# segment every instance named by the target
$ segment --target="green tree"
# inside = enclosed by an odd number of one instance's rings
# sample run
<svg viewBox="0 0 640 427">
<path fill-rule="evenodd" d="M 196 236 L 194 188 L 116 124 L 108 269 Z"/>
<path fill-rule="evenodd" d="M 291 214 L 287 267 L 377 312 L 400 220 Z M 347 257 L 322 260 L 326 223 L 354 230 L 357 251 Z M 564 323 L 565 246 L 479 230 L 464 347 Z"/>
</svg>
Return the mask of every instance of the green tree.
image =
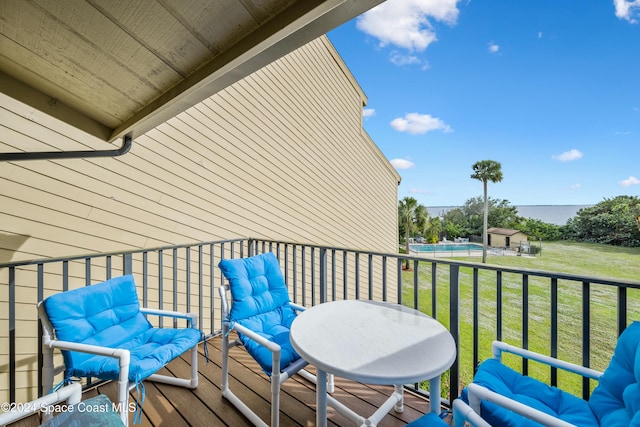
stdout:
<svg viewBox="0 0 640 427">
<path fill-rule="evenodd" d="M 527 218 L 522 220 L 520 225 L 515 228 L 530 236 L 530 240 L 535 240 L 556 241 L 562 239 L 561 227 L 557 225 L 544 222 L 538 219 L 531 218 Z"/>
<path fill-rule="evenodd" d="M 427 239 L 429 243 L 437 243 L 439 239 L 439 235 L 443 228 L 442 220 L 438 217 L 431 217 L 428 222 L 428 226 Z"/>
<path fill-rule="evenodd" d="M 630 247 L 640 247 L 640 231 L 637 226 L 637 219 L 640 214 L 640 197 L 634 196 L 618 196 L 611 199 L 606 199 L 594 206 L 580 210 L 575 217 L 570 219 L 567 224 L 567 237 L 574 240 Z"/>
<path fill-rule="evenodd" d="M 493 160 L 484 160 L 476 162 L 472 165 L 473 173 L 471 176 L 472 179 L 476 179 L 483 182 L 484 202 L 483 229 L 482 227 L 483 243 L 483 251 L 482 262 L 486 263 L 487 232 L 488 216 L 488 196 L 487 185 L 490 180 L 493 183 L 502 181 L 503 177 L 500 163 Z"/>
<path fill-rule="evenodd" d="M 416 233 L 423 233 L 426 231 L 428 223 L 428 215 L 426 207 L 418 203 L 416 199 L 412 197 L 406 197 L 399 201 L 398 208 L 399 229 L 404 230 L 404 238 L 407 255 L 411 249 L 409 247 L 410 237 Z M 407 258 L 405 265 L 405 269 L 409 269 L 409 261 Z"/>
<path fill-rule="evenodd" d="M 523 218 L 518 215 L 517 207 L 511 205 L 509 201 L 505 199 L 501 200 L 488 197 L 487 202 L 488 211 L 487 222 L 488 227 L 512 228 L 517 229 Z M 480 196 L 468 199 L 460 209 L 464 218 L 466 219 L 465 225 L 470 231 L 470 235 L 482 236 L 483 231 L 484 199 Z"/>
<path fill-rule="evenodd" d="M 448 238 L 453 239 L 457 237 L 468 237 L 473 234 L 468 225 L 469 222 L 461 208 L 455 208 L 445 213 L 443 218 L 444 224 L 444 230 L 446 233 Z"/>
</svg>

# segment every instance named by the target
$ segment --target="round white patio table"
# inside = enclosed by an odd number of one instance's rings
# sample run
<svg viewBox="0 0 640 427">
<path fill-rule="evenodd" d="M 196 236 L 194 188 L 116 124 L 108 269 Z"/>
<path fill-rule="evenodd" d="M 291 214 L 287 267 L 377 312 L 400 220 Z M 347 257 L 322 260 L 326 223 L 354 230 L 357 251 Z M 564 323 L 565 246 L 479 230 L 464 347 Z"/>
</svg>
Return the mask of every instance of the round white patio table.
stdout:
<svg viewBox="0 0 640 427">
<path fill-rule="evenodd" d="M 445 327 L 436 320 L 418 311 L 401 305 L 363 300 L 343 300 L 319 304 L 301 312 L 293 322 L 290 332 L 291 343 L 300 356 L 317 368 L 316 398 L 317 402 L 317 427 L 325 427 L 327 422 L 327 403 L 358 425 L 376 425 L 393 408 L 400 413 L 403 409 L 403 385 L 430 379 L 431 411 L 437 413 L 440 409 L 440 375 L 452 365 L 456 357 L 456 347 L 453 337 Z M 327 394 L 326 385 L 327 373 L 362 383 L 394 385 L 394 392 L 384 404 L 368 419 L 360 416 Z"/>
</svg>

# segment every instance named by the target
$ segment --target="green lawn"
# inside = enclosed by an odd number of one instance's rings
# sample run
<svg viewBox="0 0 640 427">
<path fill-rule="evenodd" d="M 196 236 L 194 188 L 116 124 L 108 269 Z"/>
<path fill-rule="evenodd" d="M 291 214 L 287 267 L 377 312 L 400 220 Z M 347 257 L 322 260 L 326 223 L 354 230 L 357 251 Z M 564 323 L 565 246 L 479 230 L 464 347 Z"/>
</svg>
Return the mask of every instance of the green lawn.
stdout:
<svg viewBox="0 0 640 427">
<path fill-rule="evenodd" d="M 640 248 L 621 248 L 604 245 L 567 242 L 542 242 L 542 254 L 535 257 L 489 256 L 487 264 L 613 279 L 640 281 Z M 594 284 L 590 289 L 591 313 L 590 337 L 591 341 L 591 366 L 596 369 L 604 370 L 611 356 L 616 339 L 617 296 L 615 288 Z M 582 363 L 582 283 L 560 280 L 558 284 L 558 348 L 559 357 L 575 363 Z M 550 350 L 550 279 L 530 276 L 529 281 L 529 348 L 548 355 Z M 472 321 L 473 296 L 472 292 L 473 268 L 463 267 L 460 273 L 461 348 L 460 353 L 462 386 L 471 381 L 473 373 L 472 340 L 474 327 Z M 490 343 L 496 338 L 496 272 L 479 271 L 479 291 L 480 309 L 478 330 L 480 338 L 480 361 L 491 356 Z M 522 275 L 504 273 L 502 279 L 503 304 L 502 339 L 514 345 L 522 345 Z M 440 266 L 437 270 L 437 283 L 438 320 L 448 326 L 449 286 L 449 266 Z M 418 271 L 420 309 L 431 315 L 432 276 L 431 263 L 421 262 Z M 403 297 L 405 305 L 413 305 L 413 288 L 414 272 L 403 272 Z M 629 292 L 629 320 L 640 319 L 640 293 L 634 290 Z M 560 375 L 559 386 L 579 394 L 581 379 L 571 375 Z M 533 365 L 529 374 L 546 381 L 549 377 L 549 369 Z M 520 361 L 516 359 L 507 359 L 507 363 L 519 369 Z M 459 260 L 481 263 L 481 258 L 466 257 Z M 449 387 L 443 384 L 445 390 Z"/>
</svg>

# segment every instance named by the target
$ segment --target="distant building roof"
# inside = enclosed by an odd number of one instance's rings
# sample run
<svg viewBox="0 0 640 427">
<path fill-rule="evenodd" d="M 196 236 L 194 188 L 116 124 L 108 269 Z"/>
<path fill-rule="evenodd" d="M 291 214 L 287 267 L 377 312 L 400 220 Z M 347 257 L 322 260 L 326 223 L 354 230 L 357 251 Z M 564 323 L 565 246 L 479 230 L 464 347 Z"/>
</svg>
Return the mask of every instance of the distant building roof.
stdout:
<svg viewBox="0 0 640 427">
<path fill-rule="evenodd" d="M 487 233 L 501 235 L 510 236 L 514 235 L 518 233 L 521 233 L 526 235 L 527 234 L 518 230 L 492 227 L 487 230 Z"/>
</svg>

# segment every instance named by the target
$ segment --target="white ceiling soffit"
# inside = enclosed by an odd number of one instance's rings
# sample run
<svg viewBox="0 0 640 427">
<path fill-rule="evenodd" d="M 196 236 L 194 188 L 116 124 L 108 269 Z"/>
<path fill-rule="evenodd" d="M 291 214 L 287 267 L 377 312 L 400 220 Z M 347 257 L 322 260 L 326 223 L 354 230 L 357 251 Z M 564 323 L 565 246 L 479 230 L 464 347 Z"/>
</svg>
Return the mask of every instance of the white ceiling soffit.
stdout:
<svg viewBox="0 0 640 427">
<path fill-rule="evenodd" d="M 112 142 L 126 137 L 135 138 L 246 76 L 382 2 L 382 0 L 38 0 L 0 0 L 0 92 L 105 141 Z"/>
</svg>

